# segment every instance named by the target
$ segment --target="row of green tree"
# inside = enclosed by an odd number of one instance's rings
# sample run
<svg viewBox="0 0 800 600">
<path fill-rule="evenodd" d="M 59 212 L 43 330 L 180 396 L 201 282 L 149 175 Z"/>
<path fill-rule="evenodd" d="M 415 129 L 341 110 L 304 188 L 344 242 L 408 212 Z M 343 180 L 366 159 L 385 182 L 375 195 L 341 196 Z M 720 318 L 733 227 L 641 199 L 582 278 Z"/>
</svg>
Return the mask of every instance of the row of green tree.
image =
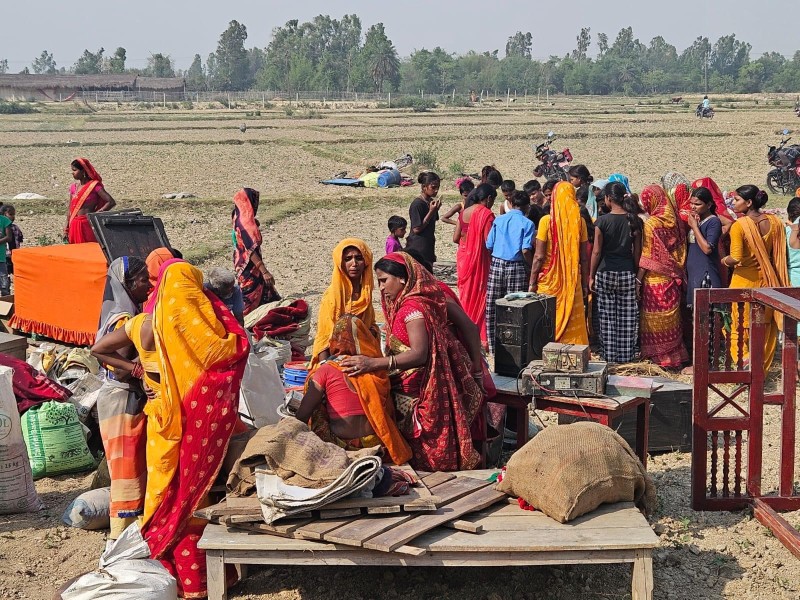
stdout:
<svg viewBox="0 0 800 600">
<path fill-rule="evenodd" d="M 360 18 L 354 14 L 335 19 L 323 14 L 306 23 L 293 20 L 273 30 L 269 46 L 246 48 L 247 28 L 234 20 L 220 36 L 216 50 L 203 61 L 198 53 L 187 71 L 178 71 L 168 54 L 152 54 L 145 69 L 126 69 L 126 50 L 121 47 L 108 56 L 102 47 L 94 53 L 87 49 L 70 69 L 58 69 L 52 53 L 45 51 L 24 71 L 38 73 L 70 72 L 75 74 L 136 72 L 155 77 L 185 76 L 188 90 L 243 90 L 396 91 L 412 94 L 447 94 L 455 90 L 463 94 L 472 91 L 546 93 L 587 94 L 643 94 L 710 91 L 719 92 L 800 92 L 800 50 L 790 60 L 776 52 L 766 53 L 754 60 L 751 56 L 751 45 L 730 34 L 712 42 L 702 35 L 681 52 L 659 35 L 646 44 L 636 38 L 631 27 L 622 28 L 612 42 L 606 33 L 598 33 L 594 41 L 590 27 L 580 29 L 573 52 L 543 60 L 533 60 L 534 39 L 530 32 L 519 32 L 508 38 L 503 58 L 498 51 L 457 55 L 440 48 L 416 50 L 402 61 L 380 22 L 363 33 Z M 8 61 L 0 61 L 0 72 L 8 71 Z"/>
</svg>

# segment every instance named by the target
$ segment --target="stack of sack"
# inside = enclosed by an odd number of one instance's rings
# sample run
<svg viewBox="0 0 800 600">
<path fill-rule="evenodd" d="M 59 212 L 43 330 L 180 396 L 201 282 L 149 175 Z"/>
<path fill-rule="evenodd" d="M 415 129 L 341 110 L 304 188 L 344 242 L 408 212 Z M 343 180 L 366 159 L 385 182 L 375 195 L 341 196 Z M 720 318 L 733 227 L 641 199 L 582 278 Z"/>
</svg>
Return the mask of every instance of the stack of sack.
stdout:
<svg viewBox="0 0 800 600">
<path fill-rule="evenodd" d="M 250 496 L 255 490 L 260 501 L 265 522 L 271 523 L 285 516 L 317 509 L 345 497 L 355 494 L 371 496 L 374 488 L 384 477 L 379 447 L 367 448 L 356 451 L 346 451 L 334 444 L 324 442 L 303 423 L 288 417 L 277 424 L 259 429 L 249 440 L 241 456 L 234 465 L 227 482 L 228 493 L 232 496 Z M 390 480 L 392 473 L 387 470 Z"/>
</svg>

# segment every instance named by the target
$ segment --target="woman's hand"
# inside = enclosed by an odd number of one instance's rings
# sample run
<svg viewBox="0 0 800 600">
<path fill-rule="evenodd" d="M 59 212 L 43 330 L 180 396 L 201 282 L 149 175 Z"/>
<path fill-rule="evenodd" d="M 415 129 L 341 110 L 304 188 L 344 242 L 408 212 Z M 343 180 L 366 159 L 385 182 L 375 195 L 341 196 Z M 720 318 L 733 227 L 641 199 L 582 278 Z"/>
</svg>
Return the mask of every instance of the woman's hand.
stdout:
<svg viewBox="0 0 800 600">
<path fill-rule="evenodd" d="M 595 288 L 595 279 L 594 277 L 590 277 L 588 284 L 588 285 L 590 292 L 594 293 L 596 291 Z"/>
<path fill-rule="evenodd" d="M 697 217 L 693 212 L 689 212 L 687 219 L 687 222 L 689 226 L 692 230 L 695 230 L 698 226 L 698 222 Z"/>
<path fill-rule="evenodd" d="M 358 375 L 368 373 L 379 369 L 381 367 L 376 363 L 381 359 L 375 359 L 361 355 L 345 357 L 340 363 L 347 375 Z"/>
<path fill-rule="evenodd" d="M 275 282 L 273 275 L 266 269 L 267 268 L 263 266 L 261 272 L 267 287 L 274 288 Z"/>
<path fill-rule="evenodd" d="M 483 369 L 479 372 L 471 372 L 473 379 L 480 389 L 485 396 L 487 393 L 484 384 L 484 378 Z"/>
<path fill-rule="evenodd" d="M 157 393 L 155 390 L 145 383 L 143 383 L 143 388 L 146 396 L 149 400 L 153 400 L 157 397 Z"/>
<path fill-rule="evenodd" d="M 635 285 L 635 292 L 637 301 L 641 301 L 642 297 L 642 291 L 643 285 L 641 280 L 637 279 Z"/>
<path fill-rule="evenodd" d="M 429 206 L 429 214 L 435 214 L 440 209 L 442 202 L 440 199 L 434 199 L 430 201 Z"/>
</svg>

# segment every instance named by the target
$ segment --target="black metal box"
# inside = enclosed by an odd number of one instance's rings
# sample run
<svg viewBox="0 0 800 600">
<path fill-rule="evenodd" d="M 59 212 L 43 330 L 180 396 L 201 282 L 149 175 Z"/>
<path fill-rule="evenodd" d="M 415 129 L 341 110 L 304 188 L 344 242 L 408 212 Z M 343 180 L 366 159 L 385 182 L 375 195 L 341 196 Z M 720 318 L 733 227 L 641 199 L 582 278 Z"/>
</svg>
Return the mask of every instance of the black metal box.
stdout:
<svg viewBox="0 0 800 600">
<path fill-rule="evenodd" d="M 516 300 L 499 299 L 496 303 L 495 352 L 495 373 L 515 378 L 532 360 L 541 359 L 543 347 L 554 339 L 555 327 L 555 297 L 539 294 L 533 297 Z"/>
</svg>

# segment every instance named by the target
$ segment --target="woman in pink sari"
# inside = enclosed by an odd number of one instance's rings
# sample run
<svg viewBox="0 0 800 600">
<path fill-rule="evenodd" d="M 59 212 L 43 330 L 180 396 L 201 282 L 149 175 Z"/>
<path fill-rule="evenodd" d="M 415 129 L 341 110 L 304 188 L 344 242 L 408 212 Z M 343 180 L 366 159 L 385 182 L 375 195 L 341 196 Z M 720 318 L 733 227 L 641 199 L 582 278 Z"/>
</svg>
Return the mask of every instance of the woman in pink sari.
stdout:
<svg viewBox="0 0 800 600">
<path fill-rule="evenodd" d="M 472 203 L 459 213 L 453 240 L 460 245 L 457 252 L 457 267 L 459 298 L 463 309 L 472 321 L 478 326 L 482 345 L 488 348 L 486 325 L 486 303 L 491 253 L 486 247 L 486 241 L 495 218 L 491 208 L 498 192 L 489 184 L 481 184 L 472 195 Z"/>
<path fill-rule="evenodd" d="M 87 217 L 88 213 L 109 211 L 117 204 L 103 187 L 102 178 L 87 158 L 78 158 L 71 163 L 72 175 L 76 182 L 70 189 L 70 203 L 63 237 L 71 244 L 77 243 L 96 242 L 96 238 Z"/>
</svg>

